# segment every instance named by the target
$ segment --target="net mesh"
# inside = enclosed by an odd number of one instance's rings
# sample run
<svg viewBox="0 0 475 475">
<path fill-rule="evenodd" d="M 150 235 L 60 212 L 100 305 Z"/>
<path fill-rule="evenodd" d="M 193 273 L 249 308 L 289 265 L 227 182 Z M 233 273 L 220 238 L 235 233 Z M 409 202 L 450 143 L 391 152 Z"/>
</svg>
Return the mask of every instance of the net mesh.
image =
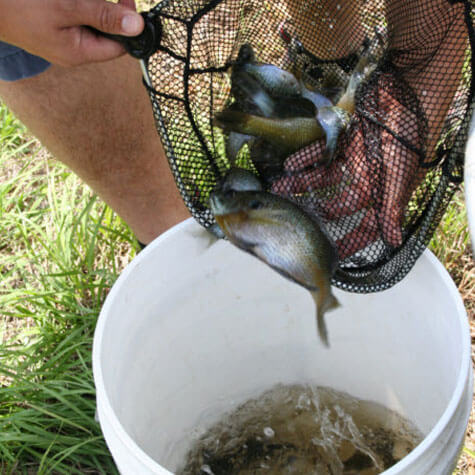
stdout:
<svg viewBox="0 0 475 475">
<path fill-rule="evenodd" d="M 338 246 L 339 265 L 331 283 L 352 292 L 373 292 L 389 288 L 405 276 L 428 244 L 453 194 L 463 180 L 464 151 L 472 109 L 472 58 L 474 9 L 470 1 L 428 0 L 361 1 L 349 0 L 277 1 L 253 0 L 164 0 L 153 9 L 163 27 L 163 35 L 157 52 L 148 59 L 147 68 L 152 83 L 148 87 L 158 130 L 177 184 L 185 203 L 196 220 L 207 228 L 215 222 L 208 203 L 210 193 L 232 164 L 226 152 L 227 134 L 213 123 L 213 117 L 233 102 L 229 70 L 244 43 L 251 44 L 259 62 L 273 64 L 299 75 L 307 83 L 326 90 L 346 85 L 362 53 L 369 44 L 375 45 L 373 53 L 377 66 L 356 89 L 355 110 L 346 131 L 340 136 L 334 158 L 329 166 L 321 164 L 326 142 L 321 139 L 284 158 L 278 172 L 265 179 L 267 190 L 292 200 L 319 217 Z M 237 164 L 260 175 L 264 174 L 249 147 L 244 145 L 237 157 Z"/>
</svg>

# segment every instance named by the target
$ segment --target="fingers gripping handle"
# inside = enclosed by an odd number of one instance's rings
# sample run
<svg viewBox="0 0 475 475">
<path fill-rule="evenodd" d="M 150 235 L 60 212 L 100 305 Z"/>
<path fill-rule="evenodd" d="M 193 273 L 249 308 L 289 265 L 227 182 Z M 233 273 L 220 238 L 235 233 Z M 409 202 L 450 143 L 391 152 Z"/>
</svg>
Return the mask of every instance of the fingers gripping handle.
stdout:
<svg viewBox="0 0 475 475">
<path fill-rule="evenodd" d="M 150 12 L 145 12 L 141 13 L 144 19 L 144 29 L 139 35 L 131 37 L 106 33 L 103 32 L 92 27 L 87 27 L 95 33 L 109 39 L 116 41 L 122 45 L 129 54 L 135 58 L 143 60 L 148 58 L 157 51 L 160 44 L 162 33 L 162 27 L 159 18 L 150 14 Z"/>
</svg>

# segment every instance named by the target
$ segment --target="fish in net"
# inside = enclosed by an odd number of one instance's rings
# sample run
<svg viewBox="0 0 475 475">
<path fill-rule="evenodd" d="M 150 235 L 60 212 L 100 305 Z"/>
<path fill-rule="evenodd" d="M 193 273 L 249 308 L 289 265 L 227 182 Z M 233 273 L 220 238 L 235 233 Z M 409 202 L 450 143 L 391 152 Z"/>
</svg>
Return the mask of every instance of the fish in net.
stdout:
<svg viewBox="0 0 475 475">
<path fill-rule="evenodd" d="M 266 191 L 285 197 L 318 217 L 337 245 L 339 262 L 331 284 L 352 292 L 375 292 L 391 287 L 407 274 L 428 244 L 452 196 L 463 181 L 464 149 L 473 108 L 472 51 L 474 40 L 474 9 L 471 1 L 428 0 L 308 1 L 286 0 L 269 1 L 253 0 L 164 0 L 147 12 L 147 21 L 159 26 L 160 36 L 153 54 L 148 54 L 142 63 L 156 123 L 175 180 L 185 203 L 196 220 L 206 228 L 214 227 L 215 221 L 209 207 L 209 196 L 233 165 L 253 171 L 265 184 Z M 216 125 L 215 116 L 234 103 L 230 68 L 235 64 L 242 46 L 251 45 L 259 62 L 274 65 L 292 73 L 312 90 L 335 91 L 335 102 L 348 83 L 368 45 L 373 45 L 374 65 L 355 90 L 353 110 L 343 133 L 339 135 L 329 162 L 325 136 L 288 154 L 270 178 L 259 167 L 251 147 L 245 144 L 233 158 L 226 152 L 230 132 Z"/>
</svg>

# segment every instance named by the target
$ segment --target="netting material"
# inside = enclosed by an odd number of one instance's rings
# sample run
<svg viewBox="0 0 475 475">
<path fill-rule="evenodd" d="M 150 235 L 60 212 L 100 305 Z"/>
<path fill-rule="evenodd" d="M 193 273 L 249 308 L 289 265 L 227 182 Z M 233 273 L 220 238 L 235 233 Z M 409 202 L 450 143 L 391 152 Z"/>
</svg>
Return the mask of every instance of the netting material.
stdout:
<svg viewBox="0 0 475 475">
<path fill-rule="evenodd" d="M 447 205 L 463 178 L 463 156 L 472 110 L 472 78 L 473 10 L 471 2 L 441 0 L 385 1 L 319 1 L 309 2 L 292 0 L 271 2 L 253 0 L 175 1 L 167 0 L 154 7 L 163 27 L 163 35 L 159 49 L 147 62 L 152 85 L 149 89 L 158 130 L 179 190 L 192 215 L 206 228 L 215 222 L 208 205 L 209 194 L 231 165 L 225 151 L 226 134 L 212 124 L 214 115 L 232 102 L 229 69 L 244 42 L 252 45 L 259 60 L 301 73 L 305 80 L 324 87 L 328 82 L 346 84 L 365 43 L 377 34 L 380 42 L 378 67 L 356 91 L 356 109 L 347 132 L 341 137 L 334 161 L 327 169 L 319 163 L 324 150 L 324 140 L 307 146 L 285 160 L 281 176 L 269 183 L 268 189 L 292 200 L 321 218 L 339 248 L 340 264 L 333 280 L 334 285 L 355 292 L 379 291 L 392 286 L 407 274 L 427 245 Z M 239 166 L 256 171 L 245 146 L 237 158 Z"/>
</svg>

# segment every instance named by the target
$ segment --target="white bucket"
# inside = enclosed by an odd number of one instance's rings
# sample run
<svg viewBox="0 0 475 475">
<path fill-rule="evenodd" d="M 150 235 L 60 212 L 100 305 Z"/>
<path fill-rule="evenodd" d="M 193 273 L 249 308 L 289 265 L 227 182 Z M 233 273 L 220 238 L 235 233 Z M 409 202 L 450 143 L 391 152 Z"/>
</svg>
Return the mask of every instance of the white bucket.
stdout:
<svg viewBox="0 0 475 475">
<path fill-rule="evenodd" d="M 107 443 L 121 473 L 126 475 L 167 474 L 175 470 L 179 462 L 168 455 L 170 447 L 192 429 L 196 421 L 204 411 L 215 416 L 279 383 L 313 383 L 346 392 L 356 397 L 375 401 L 397 411 L 416 424 L 426 437 L 410 454 L 384 473 L 423 475 L 449 474 L 456 463 L 463 441 L 471 406 L 473 385 L 471 368 L 469 326 L 461 298 L 445 269 L 427 250 L 406 278 L 392 289 L 377 294 L 361 295 L 334 290 L 343 306 L 326 316 L 331 349 L 324 348 L 316 336 L 313 301 L 308 291 L 288 281 L 253 257 L 222 241 L 207 248 L 208 237 L 191 218 L 165 233 L 139 254 L 118 279 L 107 298 L 98 322 L 94 341 L 93 362 L 99 419 Z"/>
</svg>

